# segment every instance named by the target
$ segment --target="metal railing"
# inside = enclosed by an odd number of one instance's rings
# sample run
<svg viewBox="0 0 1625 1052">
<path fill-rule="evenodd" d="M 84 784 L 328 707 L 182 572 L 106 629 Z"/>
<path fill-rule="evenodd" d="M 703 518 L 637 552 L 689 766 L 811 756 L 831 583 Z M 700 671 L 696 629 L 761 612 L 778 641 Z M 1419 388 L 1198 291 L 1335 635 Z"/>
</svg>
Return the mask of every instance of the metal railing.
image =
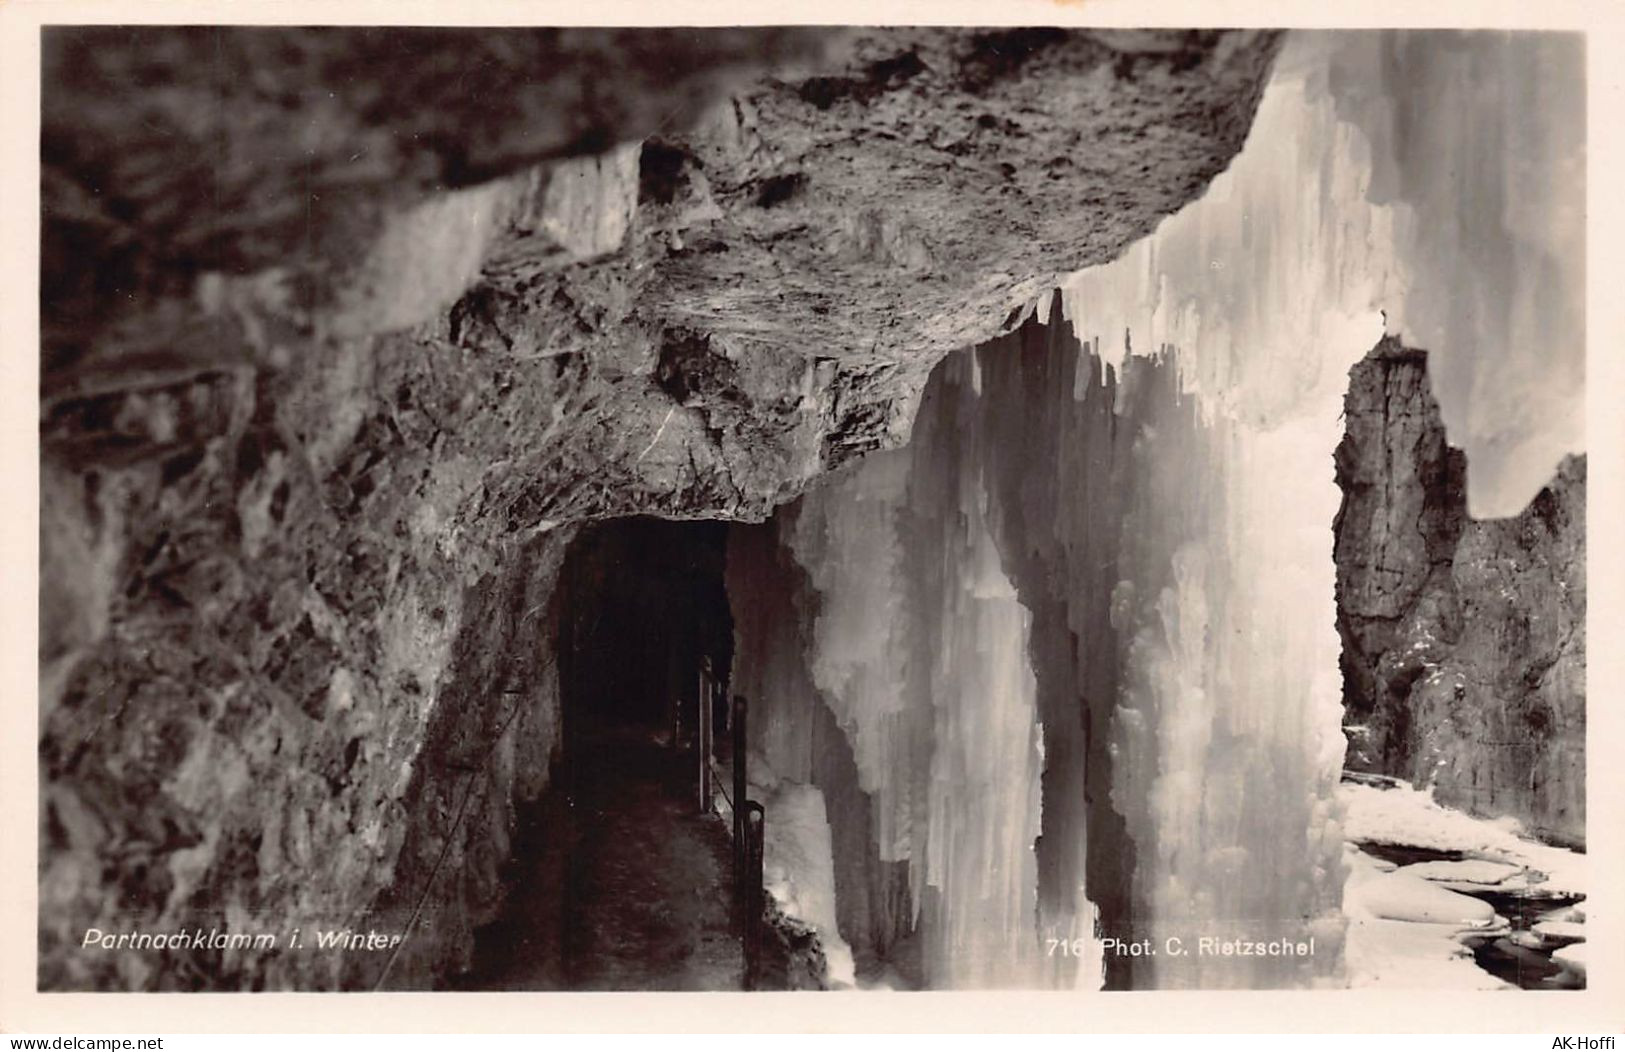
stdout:
<svg viewBox="0 0 1625 1052">
<path fill-rule="evenodd" d="M 734 916 L 744 952 L 744 989 L 755 989 L 760 977 L 765 892 L 763 882 L 765 835 L 765 809 L 761 803 L 748 799 L 747 748 L 747 702 L 743 696 L 733 696 L 727 725 L 731 738 L 731 791 L 715 756 L 714 704 L 719 685 L 706 665 L 700 670 L 698 733 L 698 789 L 701 812 L 711 813 L 715 794 L 727 801 L 732 820 L 732 849 L 734 904 Z"/>
</svg>

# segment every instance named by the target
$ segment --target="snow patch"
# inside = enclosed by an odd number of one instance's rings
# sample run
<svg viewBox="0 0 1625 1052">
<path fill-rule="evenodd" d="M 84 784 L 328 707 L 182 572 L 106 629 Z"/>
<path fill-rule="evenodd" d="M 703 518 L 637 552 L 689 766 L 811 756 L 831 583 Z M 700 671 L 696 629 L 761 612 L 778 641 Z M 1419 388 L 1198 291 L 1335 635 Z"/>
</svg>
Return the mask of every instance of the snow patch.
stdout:
<svg viewBox="0 0 1625 1052">
<path fill-rule="evenodd" d="M 1543 891 L 1554 894 L 1585 895 L 1589 884 L 1588 856 L 1522 837 L 1516 820 L 1484 820 L 1439 805 L 1428 791 L 1421 791 L 1402 781 L 1390 789 L 1347 783 L 1340 785 L 1337 796 L 1345 810 L 1344 833 L 1348 840 L 1411 846 L 1456 852 L 1533 871 L 1532 880 Z"/>
<path fill-rule="evenodd" d="M 1443 888 L 1400 870 L 1357 884 L 1354 889 L 1355 905 L 1369 911 L 1373 916 L 1385 919 L 1480 928 L 1490 927 L 1495 919 L 1494 910 L 1484 902 Z"/>
<path fill-rule="evenodd" d="M 1413 990 L 1424 989 L 1481 990 L 1509 988 L 1507 984 L 1479 968 L 1469 951 L 1456 938 L 1473 923 L 1439 922 L 1435 918 L 1463 912 L 1453 908 L 1441 908 L 1435 900 L 1416 890 L 1435 891 L 1427 882 L 1393 872 L 1383 873 L 1370 856 L 1352 849 L 1347 854 L 1351 869 L 1345 892 L 1345 911 L 1350 921 L 1345 944 L 1346 975 L 1351 986 Z M 1443 892 L 1453 898 L 1466 898 Z"/>
<path fill-rule="evenodd" d="M 1477 859 L 1469 859 L 1457 861 L 1432 861 L 1405 866 L 1401 871 L 1410 876 L 1447 885 L 1454 883 L 1491 886 L 1504 884 L 1511 878 L 1523 872 L 1519 867 L 1510 864 Z"/>
</svg>

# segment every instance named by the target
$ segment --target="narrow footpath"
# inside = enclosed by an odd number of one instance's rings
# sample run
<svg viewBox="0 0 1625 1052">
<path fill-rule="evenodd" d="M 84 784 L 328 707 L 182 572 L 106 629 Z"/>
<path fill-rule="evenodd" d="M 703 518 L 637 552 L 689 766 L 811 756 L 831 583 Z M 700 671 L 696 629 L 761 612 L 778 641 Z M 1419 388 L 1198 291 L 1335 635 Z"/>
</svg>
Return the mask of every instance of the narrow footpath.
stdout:
<svg viewBox="0 0 1625 1052">
<path fill-rule="evenodd" d="M 731 925 L 732 879 L 728 833 L 719 819 L 697 812 L 691 757 L 631 736 L 583 743 L 576 759 L 573 807 L 560 799 L 522 835 L 533 843 L 518 844 L 505 915 L 481 937 L 470 986 L 480 989 L 523 990 L 530 989 L 688 991 L 741 989 L 743 952 Z M 561 867 L 561 847 L 569 854 Z"/>
</svg>

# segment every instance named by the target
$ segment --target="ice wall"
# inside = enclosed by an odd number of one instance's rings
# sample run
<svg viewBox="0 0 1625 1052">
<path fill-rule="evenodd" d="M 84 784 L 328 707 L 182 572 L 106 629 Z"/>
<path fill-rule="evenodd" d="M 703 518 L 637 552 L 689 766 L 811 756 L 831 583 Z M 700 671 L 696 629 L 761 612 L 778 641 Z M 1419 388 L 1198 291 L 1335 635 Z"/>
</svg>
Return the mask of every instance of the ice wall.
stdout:
<svg viewBox="0 0 1625 1052">
<path fill-rule="evenodd" d="M 1018 600 L 984 520 L 988 494 L 979 473 L 965 470 L 953 441 L 927 439 L 899 452 L 875 455 L 810 493 L 776 520 L 775 543 L 794 568 L 742 552 L 730 561 L 729 591 L 735 598 L 741 644 L 734 682 L 753 699 L 753 743 L 781 777 L 828 778 L 806 754 L 801 738 L 827 709 L 851 748 L 857 784 L 869 801 L 872 852 L 880 862 L 902 864 L 908 875 L 909 925 L 919 942 L 919 982 L 932 987 L 1035 987 L 1049 983 L 1036 919 L 1038 788 L 1043 756 L 1027 647 L 1031 616 Z M 808 614 L 802 631 L 764 623 L 760 617 L 777 593 Z"/>
<path fill-rule="evenodd" d="M 1152 521 L 1187 523 L 1185 535 L 1122 545 L 1111 619 L 1121 644 L 1111 736 L 1112 802 L 1138 852 L 1130 883 L 1134 921 L 1171 934 L 1195 924 L 1303 916 L 1323 948 L 1335 950 L 1338 823 L 1331 790 L 1341 760 L 1331 523 L 1339 502 L 1330 467 L 1348 369 L 1388 326 L 1446 360 L 1435 385 L 1454 441 L 1467 448 L 1470 511 L 1483 517 L 1517 514 L 1548 480 L 1562 455 L 1583 445 L 1583 44 L 1574 36 L 1493 34 L 1315 34 L 1290 42 L 1258 112 L 1247 147 L 1199 200 L 1112 264 L 1078 274 L 1064 285 L 1065 310 L 1077 333 L 1112 362 L 1153 350 L 1178 372 L 1178 393 L 1194 407 L 1197 455 L 1176 466 L 1158 454 L 1127 472 L 1126 532 Z M 1162 958 L 1150 967 L 1156 982 L 1228 983 L 1227 964 L 1190 969 Z M 1255 977 L 1270 980 L 1330 977 L 1337 970 L 1322 964 Z M 1116 415 L 1127 426 L 1137 410 L 1119 394 Z M 1079 485 L 1075 472 L 1053 480 L 1059 492 Z M 1122 390 L 1134 388 L 1131 359 Z"/>
<path fill-rule="evenodd" d="M 882 858 L 874 832 L 876 803 L 861 786 L 851 737 L 838 723 L 813 681 L 807 659 L 819 598 L 779 536 L 796 512 L 794 505 L 763 526 L 732 525 L 727 554 L 727 590 L 735 618 L 736 648 L 731 687 L 749 700 L 754 782 L 816 785 L 823 793 L 830 830 L 837 924 L 866 980 L 881 979 L 903 987 L 922 984 L 907 859 Z"/>
<path fill-rule="evenodd" d="M 1294 925 L 1316 935 L 1316 956 L 1237 969 L 1233 960 L 1156 958 L 1143 969 L 1157 985 L 1273 985 L 1333 977 L 1341 928 L 1337 910 L 1342 872 L 1332 794 L 1342 759 L 1331 523 L 1339 503 L 1330 459 L 1341 433 L 1338 417 L 1348 369 L 1382 334 L 1379 304 L 1394 291 L 1393 216 L 1363 203 L 1372 162 L 1367 141 L 1312 84 L 1324 68 L 1287 66 L 1266 91 L 1247 148 L 1203 197 L 1113 264 L 1076 275 L 1063 289 L 1066 312 L 1078 334 L 1113 360 L 1155 349 L 1177 376 L 1173 397 L 1189 407 L 1188 449 L 1158 449 L 1160 424 L 1132 400 L 1138 360 L 1129 358 L 1115 408 L 1121 427 L 1145 422 L 1152 435 L 1130 450 L 1121 515 L 1061 527 L 1120 534 L 1109 636 L 1093 648 L 1117 647 L 1118 675 L 1091 704 L 1110 704 L 1111 799 L 1138 851 L 1131 887 L 1131 936 L 1161 940 L 1210 927 L 1291 937 Z M 1051 483 L 1063 493 L 1080 488 L 1077 472 L 1060 472 Z M 1104 587 L 1102 582 L 1078 580 L 1075 589 Z M 1088 605 L 1074 590 L 1068 609 Z"/>
<path fill-rule="evenodd" d="M 981 392 L 946 370 L 942 379 L 964 402 L 959 431 L 973 420 L 988 475 L 997 478 L 995 533 L 1024 603 L 1036 612 L 1032 645 L 1048 740 L 1082 724 L 1066 757 L 1051 757 L 1045 770 L 1041 850 L 1047 923 L 1065 924 L 1066 910 L 1098 905 L 1108 984 L 1169 987 L 1298 986 L 1336 979 L 1340 938 L 1341 840 L 1331 803 L 1341 758 L 1337 639 L 1329 612 L 1317 619 L 1317 604 L 1332 597 L 1329 511 L 1314 493 L 1317 473 L 1331 487 L 1330 461 L 1313 453 L 1314 436 L 1299 426 L 1261 433 L 1185 393 L 1176 355 L 1135 356 L 1109 369 L 1056 316 L 976 352 Z M 1240 959 L 1199 953 L 1199 937 L 1317 941 L 1313 956 Z M 1146 941 L 1159 952 L 1135 957 L 1114 952 Z"/>
<path fill-rule="evenodd" d="M 729 558 L 739 657 L 734 682 L 753 699 L 753 738 L 776 770 L 823 784 L 802 739 L 828 710 L 856 760 L 854 776 L 871 803 L 873 854 L 907 867 L 924 984 L 932 986 L 1301 986 L 1336 973 L 1341 839 L 1330 810 L 1342 746 L 1334 627 L 1302 612 L 1330 594 L 1329 510 L 1275 484 L 1275 471 L 1313 476 L 1302 429 L 1258 437 L 1183 392 L 1174 356 L 1136 357 L 1108 370 L 1057 316 L 940 366 L 926 390 L 908 449 L 871 457 L 812 491 Z M 1315 958 L 1116 956 L 1091 936 L 1131 942 L 1208 937 L 1318 939 Z"/>
<path fill-rule="evenodd" d="M 1349 368 L 1391 327 L 1450 361 L 1438 381 L 1452 440 L 1466 447 L 1473 513 L 1516 514 L 1577 443 L 1584 320 L 1571 308 L 1580 285 L 1576 124 L 1540 132 L 1536 113 L 1571 120 L 1581 56 L 1574 38 L 1459 35 L 1421 39 L 1359 34 L 1295 37 L 1261 103 L 1247 146 L 1204 196 L 1111 264 L 1079 273 L 1018 332 L 941 364 L 926 390 L 908 449 L 878 456 L 826 481 L 775 520 L 770 545 L 807 625 L 791 633 L 735 615 L 755 687 L 772 695 L 759 735 L 831 712 L 874 817 L 868 843 L 874 856 L 906 866 L 927 984 L 1259 987 L 1342 982 L 1342 837 L 1334 792 L 1343 758 L 1331 525 L 1340 501 L 1331 463 Z M 1244 958 L 1199 952 L 1198 939 L 1315 940 L 1311 955 Z M 742 637 L 779 633 L 800 657 L 748 647 Z M 1521 143 L 1548 149 L 1539 164 L 1513 159 Z M 1551 350 L 1557 360 L 1540 376 L 1530 357 Z"/>
<path fill-rule="evenodd" d="M 1517 515 L 1550 479 L 1563 455 L 1584 452 L 1585 139 L 1584 42 L 1577 33 L 1296 32 L 1284 49 L 1244 149 L 1208 192 L 1110 265 L 1081 272 L 1066 283 L 1068 307 L 1085 304 L 1084 338 L 1099 337 L 1107 361 L 1121 360 L 1128 330 L 1137 349 L 1178 346 L 1188 389 L 1201 392 L 1209 404 L 1268 427 L 1325 399 L 1328 382 L 1342 384 L 1350 344 L 1369 350 L 1383 318 L 1389 332 L 1430 353 L 1430 370 L 1450 443 L 1468 453 L 1469 512 L 1478 518 Z"/>
</svg>

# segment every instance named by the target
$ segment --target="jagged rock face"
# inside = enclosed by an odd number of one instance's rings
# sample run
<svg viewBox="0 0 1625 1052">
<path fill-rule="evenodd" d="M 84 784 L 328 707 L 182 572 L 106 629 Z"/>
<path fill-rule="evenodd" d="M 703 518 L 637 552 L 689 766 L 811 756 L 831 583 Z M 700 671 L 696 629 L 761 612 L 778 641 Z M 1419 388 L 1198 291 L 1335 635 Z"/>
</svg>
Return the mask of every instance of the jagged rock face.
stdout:
<svg viewBox="0 0 1625 1052">
<path fill-rule="evenodd" d="M 354 925 L 422 917 L 386 982 L 422 986 L 467 963 L 471 927 L 495 914 L 513 804 L 541 793 L 558 736 L 553 587 L 573 523 L 623 514 L 759 519 L 834 464 L 903 439 L 929 368 L 942 354 L 1009 328 L 1053 275 L 1109 258 L 1195 195 L 1240 147 L 1278 42 L 1273 34 L 925 30 L 680 32 L 57 29 L 44 37 L 41 573 L 41 980 L 44 987 L 357 986 L 379 982 L 383 961 L 250 953 L 198 967 L 78 949 L 86 927 Z"/>
<path fill-rule="evenodd" d="M 47 209 L 58 236 L 132 265 L 91 272 L 74 262 L 48 275 L 97 284 L 81 291 L 159 291 L 138 279 L 161 277 L 160 268 L 190 265 L 182 280 L 201 270 L 250 272 L 298 259 L 342 259 L 396 211 L 436 193 L 486 182 L 542 161 L 593 154 L 672 126 L 686 126 L 728 92 L 743 88 L 767 66 L 817 58 L 842 38 L 826 31 L 789 28 L 688 32 L 552 28 L 500 31 L 375 26 L 341 31 L 278 27 L 49 27 L 43 35 L 43 148 L 47 178 Z M 94 314 L 105 315 L 109 304 L 93 298 Z"/>
<path fill-rule="evenodd" d="M 1585 459 L 1570 457 L 1521 516 L 1476 522 L 1465 512 L 1465 455 L 1447 444 L 1428 380 L 1426 354 L 1388 339 L 1352 370 L 1345 414 L 1348 430 L 1335 459 L 1344 501 L 1335 527 L 1339 615 L 1352 767 L 1391 774 L 1434 787 L 1441 802 L 1487 816 L 1514 815 L 1541 837 L 1581 845 L 1585 839 Z"/>
<path fill-rule="evenodd" d="M 451 434 L 500 414 L 507 441 L 484 435 L 489 460 L 513 460 L 490 499 L 529 523 L 639 512 L 760 518 L 821 470 L 861 450 L 899 443 L 930 364 L 944 353 L 989 337 L 1058 275 L 1109 258 L 1199 191 L 1241 145 L 1276 42 L 1274 36 L 921 30 L 838 37 L 843 58 L 822 75 L 757 84 L 639 147 L 651 121 L 648 76 L 628 82 L 624 129 L 598 111 L 550 135 L 518 131 L 504 144 L 484 110 L 490 87 L 565 45 L 550 39 L 502 48 L 475 33 L 475 54 L 500 68 L 400 107 L 378 101 L 396 66 L 368 61 L 378 43 L 341 62 L 342 47 L 292 34 L 288 59 L 247 29 L 168 47 L 110 31 L 52 40 L 46 115 L 47 426 L 120 447 L 159 440 L 102 396 L 139 362 L 151 386 L 173 388 L 201 374 L 267 367 L 350 374 L 397 350 L 348 346 L 364 336 L 424 325 L 418 357 L 474 356 L 493 365 L 488 398 L 440 408 L 436 423 Z M 213 106 L 214 79 L 157 92 L 149 85 L 184 62 L 240 85 Z M 524 160 L 563 152 L 584 139 L 624 143 L 598 155 L 526 169 Z M 398 182 L 331 146 L 362 124 L 351 153 L 383 156 L 407 173 Z M 716 49 L 771 64 L 790 46 L 776 37 Z M 289 103 L 307 70 L 317 89 L 350 73 L 339 99 Z M 549 79 L 529 88 L 544 101 L 574 96 Z M 463 187 L 452 178 L 468 169 L 492 179 Z M 104 305 L 134 295 L 137 304 L 113 317 Z M 224 37 L 230 62 L 203 58 Z M 264 186 L 245 173 L 270 158 Z M 447 43 L 418 45 L 442 62 Z M 430 130 L 419 111 L 441 106 Z"/>
</svg>

